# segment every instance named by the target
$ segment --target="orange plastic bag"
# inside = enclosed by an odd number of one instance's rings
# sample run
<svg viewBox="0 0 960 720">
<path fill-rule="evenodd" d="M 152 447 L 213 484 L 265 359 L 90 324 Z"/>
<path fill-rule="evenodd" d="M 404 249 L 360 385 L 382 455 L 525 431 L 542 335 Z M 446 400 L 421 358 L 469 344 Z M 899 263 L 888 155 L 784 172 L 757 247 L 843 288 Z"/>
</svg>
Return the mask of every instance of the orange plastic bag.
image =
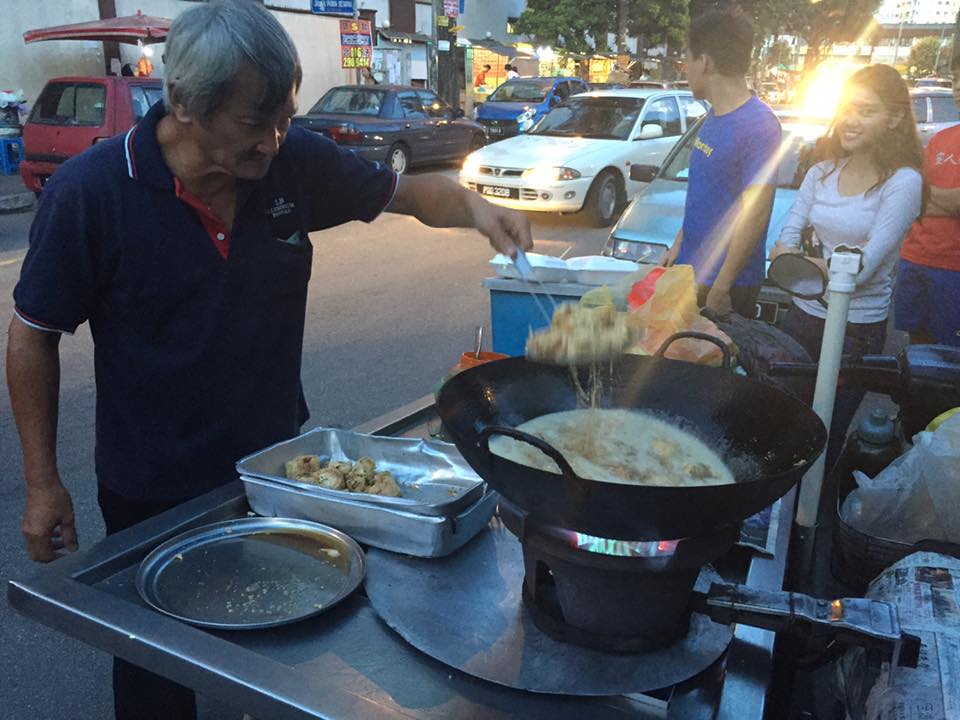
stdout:
<svg viewBox="0 0 960 720">
<path fill-rule="evenodd" d="M 734 353 L 735 347 L 731 339 L 716 327 L 714 323 L 701 316 L 697 302 L 695 278 L 692 265 L 674 265 L 655 277 L 652 271 L 646 278 L 635 284 L 628 297 L 629 312 L 627 318 L 627 323 L 638 339 L 627 351 L 634 354 L 653 355 L 672 334 L 685 331 L 695 331 L 711 335 L 722 342 Z M 722 363 L 722 351 L 714 344 L 707 341 L 694 339 L 681 339 L 672 344 L 666 352 L 665 357 L 697 363 L 718 366 Z M 655 282 L 654 292 L 649 294 L 649 284 Z"/>
</svg>

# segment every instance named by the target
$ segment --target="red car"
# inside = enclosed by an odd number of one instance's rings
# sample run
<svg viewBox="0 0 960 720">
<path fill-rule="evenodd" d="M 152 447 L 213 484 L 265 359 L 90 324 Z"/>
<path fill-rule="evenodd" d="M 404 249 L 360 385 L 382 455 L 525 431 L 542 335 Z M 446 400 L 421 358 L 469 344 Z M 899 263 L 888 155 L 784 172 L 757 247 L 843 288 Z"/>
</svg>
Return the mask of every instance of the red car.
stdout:
<svg viewBox="0 0 960 720">
<path fill-rule="evenodd" d="M 63 162 L 99 141 L 125 132 L 142 117 L 154 103 L 162 99 L 162 80 L 153 78 L 107 76 L 109 77 L 62 77 L 49 80 L 36 102 L 24 126 L 23 135 L 25 158 L 20 165 L 20 174 L 27 189 L 39 194 L 45 182 Z"/>
</svg>

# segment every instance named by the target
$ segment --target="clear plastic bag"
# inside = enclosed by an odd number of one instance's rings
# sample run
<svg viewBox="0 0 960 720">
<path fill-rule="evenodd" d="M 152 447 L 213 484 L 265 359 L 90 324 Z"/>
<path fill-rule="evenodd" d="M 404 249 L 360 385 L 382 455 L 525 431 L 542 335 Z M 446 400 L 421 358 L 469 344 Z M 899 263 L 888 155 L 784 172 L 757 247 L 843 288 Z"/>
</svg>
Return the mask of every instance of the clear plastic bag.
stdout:
<svg viewBox="0 0 960 720">
<path fill-rule="evenodd" d="M 855 502 L 845 503 L 845 520 L 861 531 L 876 537 L 913 543 L 926 539 L 960 543 L 960 413 L 943 421 L 936 430 L 919 432 L 914 438 L 912 448 L 872 479 L 859 472 L 854 473 L 858 488 Z"/>
</svg>

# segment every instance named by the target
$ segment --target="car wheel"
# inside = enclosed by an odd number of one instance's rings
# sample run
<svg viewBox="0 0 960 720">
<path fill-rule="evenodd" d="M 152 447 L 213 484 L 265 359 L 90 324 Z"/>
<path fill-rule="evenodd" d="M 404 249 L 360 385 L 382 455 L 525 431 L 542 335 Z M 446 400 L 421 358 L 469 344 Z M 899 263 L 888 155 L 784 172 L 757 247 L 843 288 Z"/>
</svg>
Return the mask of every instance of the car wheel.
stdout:
<svg viewBox="0 0 960 720">
<path fill-rule="evenodd" d="M 410 152 L 405 146 L 398 143 L 393 145 L 390 149 L 388 155 L 388 163 L 392 170 L 399 175 L 403 175 L 408 170 L 410 162 Z"/>
<path fill-rule="evenodd" d="M 623 193 L 620 187 L 620 183 L 613 171 L 605 170 L 598 175 L 588 191 L 584 207 L 588 215 L 591 224 L 596 227 L 607 227 L 612 224 L 617 214 L 618 209 L 621 205 L 621 198 Z"/>
<path fill-rule="evenodd" d="M 469 148 L 469 152 L 473 152 L 485 146 L 486 144 L 486 138 L 480 134 L 475 134 L 471 140 Z"/>
</svg>

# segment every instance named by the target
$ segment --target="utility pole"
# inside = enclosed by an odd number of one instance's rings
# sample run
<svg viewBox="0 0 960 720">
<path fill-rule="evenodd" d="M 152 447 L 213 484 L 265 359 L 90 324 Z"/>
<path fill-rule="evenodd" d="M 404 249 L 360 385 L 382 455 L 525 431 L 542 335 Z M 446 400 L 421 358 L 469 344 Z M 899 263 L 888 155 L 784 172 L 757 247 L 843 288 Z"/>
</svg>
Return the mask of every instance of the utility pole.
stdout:
<svg viewBox="0 0 960 720">
<path fill-rule="evenodd" d="M 444 0 L 434 0 L 434 24 L 433 33 L 436 40 L 436 88 L 437 94 L 448 102 L 452 107 L 456 108 L 460 107 L 460 89 L 457 77 L 457 67 L 455 51 L 456 36 L 449 31 L 452 22 L 457 22 L 446 16 L 444 6 Z"/>
<path fill-rule="evenodd" d="M 627 54 L 629 51 L 627 43 L 628 21 L 629 10 L 628 5 L 628 0 L 618 0 L 618 14 L 617 37 L 617 46 L 618 54 Z"/>
</svg>

